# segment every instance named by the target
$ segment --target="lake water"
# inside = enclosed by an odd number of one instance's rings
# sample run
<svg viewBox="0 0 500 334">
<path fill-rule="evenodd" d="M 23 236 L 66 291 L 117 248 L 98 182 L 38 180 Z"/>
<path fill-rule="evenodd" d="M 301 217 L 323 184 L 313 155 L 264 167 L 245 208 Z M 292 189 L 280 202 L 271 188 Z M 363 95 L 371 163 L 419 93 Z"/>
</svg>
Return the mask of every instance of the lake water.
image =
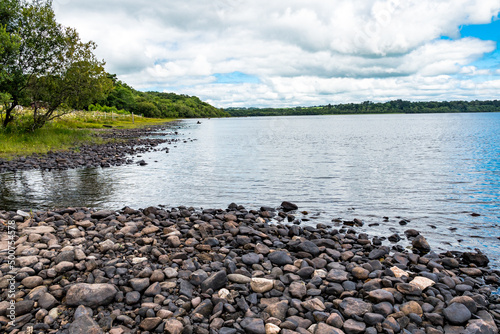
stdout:
<svg viewBox="0 0 500 334">
<path fill-rule="evenodd" d="M 126 205 L 135 208 L 143 208 L 151 205 L 209 207 L 226 208 L 231 201 L 255 210 L 263 206 L 278 206 L 284 199 L 296 203 L 307 212 L 305 224 L 330 223 L 335 218 L 364 220 L 363 230 L 372 235 L 388 236 L 397 231 L 402 237 L 405 229 L 413 228 L 423 232 L 435 250 L 470 249 L 479 248 L 489 255 L 498 268 L 500 253 L 499 227 L 500 217 L 500 113 L 471 114 L 311 116 L 215 119 L 181 121 L 178 137 L 194 139 L 171 146 L 170 153 L 152 152 L 141 156 L 149 164 L 143 167 L 132 165 L 102 169 L 83 169 L 55 172 L 32 171 L 0 174 L 0 208 L 27 209 L 74 206 L 83 206 L 119 209 Z M 398 225 L 402 219 L 410 220 L 406 226 Z M 481 214 L 474 218 L 471 213 Z"/>
</svg>

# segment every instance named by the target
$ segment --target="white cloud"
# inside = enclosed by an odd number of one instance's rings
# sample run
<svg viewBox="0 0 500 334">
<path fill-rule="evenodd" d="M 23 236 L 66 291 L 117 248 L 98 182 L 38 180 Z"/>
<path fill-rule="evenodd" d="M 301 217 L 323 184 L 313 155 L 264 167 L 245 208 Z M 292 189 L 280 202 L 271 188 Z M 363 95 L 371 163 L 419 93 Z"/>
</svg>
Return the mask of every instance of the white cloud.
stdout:
<svg viewBox="0 0 500 334">
<path fill-rule="evenodd" d="M 209 2 L 191 0 L 162 2 L 121 0 L 55 0 L 54 4 L 58 21 L 78 29 L 83 39 L 96 41 L 99 46 L 96 54 L 107 61 L 107 70 L 137 89 L 156 89 L 196 95 L 221 107 L 236 105 L 306 105 L 396 98 L 421 99 L 451 99 L 458 96 L 474 100 L 477 95 L 466 88 L 470 80 L 485 75 L 493 76 L 489 83 L 496 84 L 498 71 L 477 68 L 473 63 L 496 48 L 496 43 L 472 38 L 460 38 L 460 25 L 488 23 L 500 10 L 500 2 L 496 0 L 330 0 L 253 1 L 233 0 L 216 0 Z M 228 84 L 216 83 L 216 74 L 239 72 L 259 78 L 259 84 L 240 83 Z M 488 99 L 496 96 L 490 89 L 485 86 L 481 95 Z M 441 40 L 440 36 L 450 36 L 454 40 Z"/>
</svg>

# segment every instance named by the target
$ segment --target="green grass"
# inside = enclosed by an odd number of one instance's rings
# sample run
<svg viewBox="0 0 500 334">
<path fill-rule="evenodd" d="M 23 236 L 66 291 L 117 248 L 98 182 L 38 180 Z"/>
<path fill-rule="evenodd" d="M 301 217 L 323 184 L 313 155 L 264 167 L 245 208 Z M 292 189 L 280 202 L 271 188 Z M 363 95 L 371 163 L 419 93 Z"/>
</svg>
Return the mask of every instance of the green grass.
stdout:
<svg viewBox="0 0 500 334">
<path fill-rule="evenodd" d="M 9 160 L 17 156 L 26 156 L 35 153 L 45 153 L 49 151 L 66 150 L 85 144 L 101 144 L 106 142 L 106 140 L 96 135 L 94 129 L 103 129 L 109 127 L 122 129 L 144 127 L 166 123 L 174 119 L 155 119 L 140 117 L 134 117 L 134 124 L 130 116 L 115 115 L 114 119 L 110 115 L 94 117 L 93 114 L 86 112 L 77 112 L 77 113 L 66 115 L 47 124 L 44 127 L 33 132 L 27 132 L 22 130 L 22 123 L 25 119 L 20 118 L 20 124 L 14 124 L 6 129 L 0 128 L 0 158 Z"/>
</svg>

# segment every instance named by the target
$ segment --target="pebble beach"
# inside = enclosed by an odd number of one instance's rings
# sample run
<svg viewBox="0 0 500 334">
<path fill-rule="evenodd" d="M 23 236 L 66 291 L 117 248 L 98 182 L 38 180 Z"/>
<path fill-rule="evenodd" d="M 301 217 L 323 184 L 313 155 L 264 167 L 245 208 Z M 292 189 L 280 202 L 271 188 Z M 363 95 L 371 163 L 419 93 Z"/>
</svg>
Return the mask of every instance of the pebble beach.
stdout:
<svg viewBox="0 0 500 334">
<path fill-rule="evenodd" d="M 8 333 L 107 333 L 234 334 L 238 333 L 275 334 L 448 333 L 497 333 L 500 319 L 499 285 L 500 271 L 488 266 L 490 260 L 480 251 L 434 253 L 425 238 L 433 238 L 413 229 L 406 230 L 404 240 L 412 246 L 403 249 L 396 241 L 388 245 L 381 243 L 385 236 L 367 235 L 348 222 L 342 226 L 325 224 L 303 226 L 294 222 L 297 205 L 284 201 L 280 206 L 248 209 L 233 203 L 225 209 L 209 209 L 148 207 L 144 209 L 97 210 L 86 208 L 67 208 L 49 211 L 0 211 L 2 243 L 0 273 L 0 332 Z M 8 226 L 15 226 L 15 247 L 7 252 Z M 8 263 L 15 257 L 14 270 Z"/>
</svg>

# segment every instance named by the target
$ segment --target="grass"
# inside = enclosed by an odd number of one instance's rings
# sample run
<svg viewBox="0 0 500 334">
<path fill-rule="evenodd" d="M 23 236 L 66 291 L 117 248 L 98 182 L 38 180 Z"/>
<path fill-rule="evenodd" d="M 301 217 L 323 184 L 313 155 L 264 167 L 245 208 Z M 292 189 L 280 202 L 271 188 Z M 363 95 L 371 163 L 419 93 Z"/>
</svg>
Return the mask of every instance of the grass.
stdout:
<svg viewBox="0 0 500 334">
<path fill-rule="evenodd" d="M 26 156 L 35 153 L 47 153 L 48 151 L 65 150 L 79 146 L 83 144 L 101 144 L 108 141 L 96 135 L 94 129 L 114 128 L 118 128 L 122 129 L 144 127 L 160 124 L 174 120 L 172 119 L 154 119 L 135 116 L 133 124 L 131 115 L 103 115 L 103 113 L 85 112 L 78 111 L 71 114 L 65 115 L 47 124 L 41 129 L 31 132 L 21 131 L 23 121 L 26 121 L 26 115 L 22 115 L 17 119 L 20 121 L 7 129 L 0 128 L 0 158 L 9 160 L 18 156 Z"/>
</svg>

